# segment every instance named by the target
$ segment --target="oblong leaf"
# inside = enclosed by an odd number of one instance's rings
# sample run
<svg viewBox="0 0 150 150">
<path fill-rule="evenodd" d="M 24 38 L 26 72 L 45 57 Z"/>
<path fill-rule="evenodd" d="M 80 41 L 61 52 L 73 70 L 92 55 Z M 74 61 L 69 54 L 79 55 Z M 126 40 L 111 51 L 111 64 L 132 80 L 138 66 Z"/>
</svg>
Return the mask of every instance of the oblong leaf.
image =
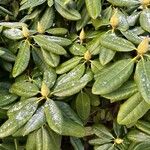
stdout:
<svg viewBox="0 0 150 150">
<path fill-rule="evenodd" d="M 45 61 L 49 66 L 53 67 L 57 67 L 59 63 L 60 59 L 60 56 L 58 55 L 43 49 L 42 48 L 42 53 Z"/>
<path fill-rule="evenodd" d="M 88 95 L 86 93 L 82 92 L 78 94 L 76 100 L 76 107 L 77 113 L 82 120 L 85 121 L 87 118 L 88 120 L 88 118 L 90 114 L 90 99 Z"/>
<path fill-rule="evenodd" d="M 145 133 L 150 135 L 150 123 L 146 121 L 140 120 L 139 119 L 135 125 L 137 128 L 143 132 L 145 132 Z"/>
<path fill-rule="evenodd" d="M 135 6 L 141 3 L 139 2 L 141 1 L 135 0 L 131 0 L 133 1 L 127 0 L 120 0 L 122 1 L 118 0 L 109 0 L 107 1 L 116 6 L 124 7 L 128 7 Z"/>
<path fill-rule="evenodd" d="M 140 118 L 148 111 L 150 107 L 148 103 L 145 102 L 141 96 L 141 94 L 139 93 L 137 93 L 135 94 L 131 97 L 124 103 L 122 104 L 118 113 L 117 120 L 118 123 L 121 124 L 127 125 L 137 121 Z"/>
<path fill-rule="evenodd" d="M 18 40 L 24 38 L 23 34 L 21 30 L 16 28 L 11 28 L 13 29 L 7 29 L 3 31 L 3 35 L 9 39 L 14 40 Z"/>
<path fill-rule="evenodd" d="M 148 66 L 150 65 L 150 61 L 147 61 L 143 59 L 139 61 L 136 67 L 135 77 L 135 81 L 140 92 L 145 101 L 150 104 L 150 94 L 149 90 L 150 84 L 150 71 Z"/>
<path fill-rule="evenodd" d="M 27 124 L 24 126 L 23 131 L 23 135 L 26 135 L 35 130 L 41 127 L 46 121 L 45 115 L 44 112 L 44 108 L 45 107 L 41 106 L 30 119 L 31 120 L 28 120 Z"/>
<path fill-rule="evenodd" d="M 132 81 L 128 81 L 126 82 L 118 89 L 108 94 L 102 95 L 104 97 L 108 99 L 110 99 L 111 103 L 122 100 L 126 99 L 130 97 L 137 92 L 138 92 L 138 90 L 136 84 Z"/>
<path fill-rule="evenodd" d="M 92 93 L 95 94 L 107 94 L 119 88 L 130 76 L 133 70 L 134 65 L 134 61 L 131 59 L 123 59 L 125 60 L 121 60 L 113 64 L 110 68 L 105 71 L 105 69 L 101 76 L 97 78 L 92 88 Z"/>
<path fill-rule="evenodd" d="M 23 42 L 20 48 L 17 56 L 16 59 L 13 69 L 12 73 L 13 77 L 15 77 L 19 75 L 27 68 L 30 58 L 30 46 L 29 41 L 24 41 L 26 42 Z"/>
<path fill-rule="evenodd" d="M 20 8 L 20 10 L 22 10 L 30 8 L 43 4 L 46 0 L 29 0 L 25 1 L 25 2 Z"/>
<path fill-rule="evenodd" d="M 140 19 L 139 19 L 141 27 L 145 30 L 149 32 L 150 32 L 149 25 L 150 27 L 150 21 L 149 23 L 150 17 L 150 9 L 143 9 L 143 10 L 140 15 Z"/>
<path fill-rule="evenodd" d="M 55 3 L 55 8 L 60 14 L 61 15 L 65 18 L 69 20 L 77 20 L 81 19 L 81 17 L 80 13 L 76 10 L 72 8 L 68 8 L 64 3 L 65 3 L 65 0 L 56 0 Z"/>
<path fill-rule="evenodd" d="M 117 36 L 115 33 L 111 33 L 109 32 L 104 34 L 100 37 L 100 41 L 101 45 L 107 48 L 115 51 L 119 51 L 124 52 L 131 51 L 136 49 L 134 45 L 132 43 L 125 39 Z"/>
<path fill-rule="evenodd" d="M 12 117 L 7 120 L 0 128 L 0 136 L 1 138 L 4 137 L 8 136 L 12 134 L 16 131 L 29 120 L 35 111 L 37 107 L 38 103 L 37 105 L 37 102 L 35 102 L 31 104 L 32 103 L 30 103 L 26 105 Z"/>
<path fill-rule="evenodd" d="M 12 85 L 10 89 L 10 92 L 15 94 L 19 96 L 30 97 L 38 94 L 39 92 L 39 90 L 37 86 L 33 83 L 28 82 L 24 81 L 19 81 L 21 82 L 17 82 L 13 84 Z"/>
<path fill-rule="evenodd" d="M 55 87 L 52 93 L 56 96 L 62 97 L 66 96 L 70 96 L 77 93 L 83 88 L 87 85 L 87 83 L 93 79 L 93 75 L 91 71 L 88 71 L 84 76 L 77 80 L 75 80 L 65 84 L 66 85 L 59 87 L 61 88 L 55 89 Z"/>
<path fill-rule="evenodd" d="M 76 57 L 78 56 L 74 57 L 61 64 L 56 68 L 56 72 L 57 74 L 61 74 L 65 73 L 69 71 L 78 65 L 82 58 L 83 57 Z"/>
<path fill-rule="evenodd" d="M 149 135 L 142 132 L 136 129 L 132 130 L 127 134 L 128 139 L 135 142 L 145 142 L 150 140 L 150 136 Z"/>
<path fill-rule="evenodd" d="M 56 43 L 49 40 L 44 36 L 42 35 L 37 35 L 33 37 L 36 43 L 44 49 L 51 52 L 59 55 L 63 55 L 67 54 L 66 50 L 62 47 Z"/>
<path fill-rule="evenodd" d="M 114 57 L 116 52 L 110 49 L 103 47 L 102 46 L 99 54 L 99 59 L 101 64 L 104 65 L 105 65 L 111 61 Z"/>
<path fill-rule="evenodd" d="M 86 7 L 90 17 L 94 19 L 95 19 L 100 15 L 101 9 L 101 0 L 92 0 L 94 1 L 89 0 L 85 0 Z"/>
</svg>

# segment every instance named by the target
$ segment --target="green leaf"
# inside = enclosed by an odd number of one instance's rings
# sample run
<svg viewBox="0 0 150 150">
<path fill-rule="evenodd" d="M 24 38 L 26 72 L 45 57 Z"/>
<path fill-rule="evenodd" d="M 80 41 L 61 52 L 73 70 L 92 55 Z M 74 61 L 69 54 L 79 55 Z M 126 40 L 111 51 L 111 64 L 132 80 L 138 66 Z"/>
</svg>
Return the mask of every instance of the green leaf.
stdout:
<svg viewBox="0 0 150 150">
<path fill-rule="evenodd" d="M 56 27 L 58 28 L 51 28 L 45 31 L 48 33 L 54 35 L 63 35 L 67 34 L 68 30 L 65 28 L 60 28 Z"/>
<path fill-rule="evenodd" d="M 136 93 L 125 102 L 122 104 L 119 110 L 117 118 L 117 122 L 120 124 L 127 125 L 137 121 L 140 118 L 148 111 L 150 107 L 149 104 L 146 103 L 141 96 L 141 94 L 140 93 Z"/>
<path fill-rule="evenodd" d="M 147 61 L 143 59 L 139 61 L 136 67 L 135 76 L 135 81 L 139 90 L 139 91 L 146 102 L 150 104 L 150 94 L 149 90 L 150 84 L 150 71 L 148 66 L 150 65 L 150 61 Z"/>
<path fill-rule="evenodd" d="M 107 9 L 102 10 L 100 18 L 94 19 L 91 20 L 93 25 L 94 26 L 96 30 L 103 26 L 105 26 L 109 25 L 110 19 L 112 15 L 112 7 L 111 6 L 109 7 L 105 8 Z"/>
<path fill-rule="evenodd" d="M 127 138 L 132 141 L 135 142 L 148 142 L 150 140 L 150 136 L 149 135 L 142 132 L 136 129 L 133 130 L 132 130 L 127 134 Z"/>
<path fill-rule="evenodd" d="M 70 136 L 70 141 L 74 149 L 75 150 L 84 150 L 84 146 L 79 138 L 71 137 Z"/>
<path fill-rule="evenodd" d="M 150 27 L 150 21 L 149 23 L 150 17 L 150 9 L 143 9 L 140 15 L 140 19 L 139 19 L 141 27 L 146 31 L 150 32 L 149 25 Z"/>
<path fill-rule="evenodd" d="M 38 104 L 36 101 L 33 103 L 29 103 L 23 107 L 22 108 L 21 110 L 20 110 L 10 118 L 3 124 L 2 125 L 0 128 L 0 137 L 2 138 L 10 135 L 17 131 L 20 127 L 24 125 L 32 116 L 35 111 L 36 111 Z"/>
<path fill-rule="evenodd" d="M 9 62 L 14 62 L 16 58 L 16 56 L 9 50 L 5 48 L 1 47 L 0 48 L 0 57 L 5 60 Z"/>
<path fill-rule="evenodd" d="M 135 125 L 137 128 L 143 132 L 145 132 L 145 133 L 150 135 L 150 123 L 146 121 L 140 120 L 139 119 Z"/>
<path fill-rule="evenodd" d="M 37 86 L 33 83 L 24 81 L 19 81 L 21 82 L 16 82 L 13 84 L 12 85 L 10 89 L 10 92 L 15 94 L 19 96 L 30 97 L 38 94 L 39 92 L 39 90 Z"/>
<path fill-rule="evenodd" d="M 57 76 L 57 75 L 54 69 L 52 68 L 48 68 L 47 70 L 46 68 L 43 74 L 43 83 L 44 81 L 49 88 L 53 87 L 53 86 L 55 83 Z"/>
<path fill-rule="evenodd" d="M 126 31 L 123 31 L 121 32 L 127 39 L 133 43 L 138 45 L 139 44 L 142 42 L 142 38 L 141 38 L 133 32 L 130 30 Z"/>
<path fill-rule="evenodd" d="M 118 8 L 116 16 L 117 17 L 119 21 L 117 29 L 118 29 L 122 31 L 127 31 L 129 29 L 129 25 L 127 19 L 127 15 L 125 15 L 122 11 L 121 12 Z"/>
<path fill-rule="evenodd" d="M 83 123 L 80 119 L 78 115 L 77 117 L 77 115 L 68 104 L 64 102 L 56 101 L 57 106 L 59 107 L 62 112 L 62 113 L 64 117 L 69 119 L 83 126 Z"/>
<path fill-rule="evenodd" d="M 83 75 L 85 71 L 85 65 L 84 64 L 80 64 L 76 66 L 76 67 L 66 74 L 61 75 L 57 80 L 55 84 L 55 85 L 54 89 L 57 90 L 55 89 L 59 89 L 59 87 L 64 87 L 64 85 L 74 80 L 76 80 L 80 79 Z"/>
<path fill-rule="evenodd" d="M 110 99 L 111 103 L 122 100 L 127 99 L 137 92 L 138 92 L 138 90 L 136 84 L 132 81 L 128 81 L 126 82 L 118 89 L 108 94 L 102 95 L 104 97 L 108 99 Z"/>
<path fill-rule="evenodd" d="M 115 146 L 111 143 L 107 143 L 109 144 L 103 144 L 105 145 L 98 146 L 95 148 L 93 149 L 96 150 L 110 150 L 108 149 Z"/>
<path fill-rule="evenodd" d="M 15 114 L 22 109 L 22 108 L 30 103 L 31 104 L 35 102 L 36 100 L 37 102 L 37 98 L 35 97 L 31 98 L 27 98 L 29 99 L 25 98 L 20 101 L 16 103 L 12 106 L 11 106 L 7 112 L 7 114 L 9 117 L 10 119 L 13 115 L 14 117 L 14 113 Z"/>
<path fill-rule="evenodd" d="M 79 79 L 74 80 L 65 84 L 65 85 L 58 88 L 57 90 L 55 87 L 52 93 L 56 96 L 62 97 L 69 96 L 70 96 L 77 93 L 83 88 L 87 85 L 87 83 L 91 81 L 93 79 L 93 75 L 91 71 L 89 69 L 89 72 L 88 70 L 86 74 L 85 72 L 85 75 Z"/>
<path fill-rule="evenodd" d="M 85 131 L 84 127 L 77 123 L 73 121 L 68 118 L 66 118 L 64 117 L 62 112 L 55 102 L 52 100 L 48 100 L 47 104 L 45 108 L 46 119 L 48 123 L 49 127 L 57 133 L 63 135 L 79 137 L 83 137 L 85 135 Z"/>
<path fill-rule="evenodd" d="M 95 138 L 97 139 L 93 139 L 88 142 L 92 145 L 101 145 L 105 144 L 110 143 L 114 140 L 113 139 L 101 138 Z"/>
<path fill-rule="evenodd" d="M 89 61 L 91 62 L 91 69 L 94 74 L 95 74 L 100 71 L 103 67 L 104 66 L 100 63 L 99 59 L 97 59 Z"/>
<path fill-rule="evenodd" d="M 78 31 L 85 27 L 86 25 L 90 20 L 90 18 L 87 12 L 87 9 L 85 8 L 83 8 L 81 12 L 81 19 L 76 22 L 76 30 Z"/>
<path fill-rule="evenodd" d="M 132 51 L 136 49 L 134 45 L 132 43 L 127 40 L 123 38 L 119 37 L 114 33 L 106 32 L 108 33 L 103 34 L 100 38 L 100 44 L 105 47 L 112 50 L 121 52 L 125 52 Z"/>
<path fill-rule="evenodd" d="M 0 91 L 0 105 L 1 107 L 9 104 L 15 101 L 15 100 L 19 97 L 14 94 L 8 93 L 10 92 L 3 90 L 5 91 L 1 90 L 3 91 Z"/>
<path fill-rule="evenodd" d="M 94 19 L 95 19 L 100 15 L 101 11 L 101 0 L 92 0 L 94 1 L 89 0 L 85 0 L 86 7 L 90 17 Z"/>
<path fill-rule="evenodd" d="M 149 150 L 150 144 L 149 142 L 142 142 L 138 143 L 134 143 L 129 146 L 128 150 L 139 150 L 144 149 L 145 150 Z"/>
<path fill-rule="evenodd" d="M 23 42 L 20 48 L 17 56 L 16 59 L 13 69 L 13 70 L 12 74 L 14 78 L 15 77 L 21 74 L 27 67 L 29 63 L 30 57 L 30 46 L 29 41 L 24 41 L 26 42 Z"/>
<path fill-rule="evenodd" d="M 56 68 L 56 72 L 57 74 L 61 74 L 65 73 L 69 71 L 75 67 L 79 64 L 82 58 L 83 57 L 79 57 L 78 56 L 74 57 L 68 60 L 63 63 L 62 63 Z"/>
<path fill-rule="evenodd" d="M 29 0 L 25 1 L 25 2 L 20 8 L 20 10 L 22 10 L 30 8 L 43 4 L 46 0 Z"/>
<path fill-rule="evenodd" d="M 56 133 L 53 132 L 49 130 L 49 132 L 45 127 L 41 127 L 36 133 L 35 139 L 36 143 L 36 148 L 37 150 L 44 149 L 42 150 L 54 149 L 58 150 L 60 149 L 60 145 L 58 142 L 56 145 L 56 142 L 54 138 L 56 138 Z M 54 133 L 54 137 L 50 137 L 53 136 Z"/>
<path fill-rule="evenodd" d="M 112 92 L 119 88 L 125 81 L 127 81 L 131 74 L 133 70 L 134 64 L 134 60 L 130 59 L 123 59 L 125 60 L 121 60 L 115 63 L 110 67 L 107 70 L 103 70 L 103 72 L 101 72 L 101 74 L 96 80 L 92 88 L 92 93 L 95 94 L 107 94 Z"/>
<path fill-rule="evenodd" d="M 27 123 L 24 127 L 23 130 L 23 134 L 24 136 L 37 129 L 41 127 L 46 121 L 46 120 L 44 112 L 44 106 L 41 106 L 30 119 L 30 121 L 29 119 Z"/>
<path fill-rule="evenodd" d="M 68 8 L 66 4 L 64 4 L 65 2 L 65 0 L 55 0 L 55 8 L 60 14 L 61 15 L 65 18 L 69 20 L 77 20 L 81 19 L 81 17 L 80 13 L 76 10 L 72 8 Z"/>
<path fill-rule="evenodd" d="M 128 7 L 135 6 L 141 3 L 139 2 L 141 1 L 134 0 L 130 1 L 132 0 L 120 0 L 122 1 L 118 0 L 108 0 L 108 2 L 109 2 L 113 5 L 121 7 Z"/>
<path fill-rule="evenodd" d="M 88 120 L 88 118 L 90 114 L 90 100 L 89 96 L 85 93 L 84 92 L 80 92 L 77 96 L 76 101 L 76 107 L 77 113 L 82 120 L 85 121 L 87 118 Z"/>
<path fill-rule="evenodd" d="M 39 23 L 42 29 L 43 32 L 44 30 L 44 32 L 52 26 L 54 19 L 54 12 L 53 7 L 47 7 L 45 11 L 44 10 L 43 14 L 40 19 Z"/>
<path fill-rule="evenodd" d="M 48 6 L 51 7 L 54 3 L 54 1 L 52 0 L 47 0 Z"/>
<path fill-rule="evenodd" d="M 3 35 L 9 39 L 13 40 L 17 40 L 22 39 L 24 38 L 23 34 L 21 30 L 16 28 L 11 28 L 13 29 L 6 29 L 3 31 Z"/>
<path fill-rule="evenodd" d="M 42 50 L 43 57 L 45 61 L 49 66 L 53 67 L 57 67 L 59 63 L 60 59 L 60 56 L 58 55 L 43 49 Z"/>
<path fill-rule="evenodd" d="M 59 55 L 63 55 L 67 54 L 66 50 L 61 46 L 45 37 L 46 36 L 41 35 L 37 35 L 33 37 L 36 43 L 41 47 L 46 50 Z"/>
<path fill-rule="evenodd" d="M 115 138 L 113 136 L 105 126 L 101 124 L 96 124 L 98 125 L 95 125 L 92 127 L 93 131 L 93 133 L 97 135 L 98 137 L 103 139 L 103 138 L 112 140 L 113 139 Z"/>
<path fill-rule="evenodd" d="M 69 50 L 71 53 L 72 54 L 76 56 L 84 56 L 85 52 L 86 54 L 87 49 L 82 45 L 78 43 L 73 43 L 73 44 L 69 49 Z"/>
<path fill-rule="evenodd" d="M 71 40 L 66 38 L 56 36 L 52 36 L 44 35 L 42 36 L 44 37 L 49 41 L 57 43 L 59 45 L 64 46 L 68 46 L 73 42 Z"/>
<path fill-rule="evenodd" d="M 106 48 L 102 46 L 99 54 L 99 59 L 101 64 L 104 65 L 105 65 L 111 61 L 114 57 L 116 52 L 110 49 Z"/>
<path fill-rule="evenodd" d="M 26 150 L 31 150 L 36 149 L 36 137 L 35 139 L 36 135 L 36 131 L 32 132 L 32 133 L 28 135 L 26 145 Z"/>
<path fill-rule="evenodd" d="M 129 26 L 135 26 L 135 25 L 137 22 L 139 18 L 140 14 L 140 12 L 138 11 L 133 11 L 133 13 L 131 15 L 127 16 L 127 19 Z"/>
</svg>

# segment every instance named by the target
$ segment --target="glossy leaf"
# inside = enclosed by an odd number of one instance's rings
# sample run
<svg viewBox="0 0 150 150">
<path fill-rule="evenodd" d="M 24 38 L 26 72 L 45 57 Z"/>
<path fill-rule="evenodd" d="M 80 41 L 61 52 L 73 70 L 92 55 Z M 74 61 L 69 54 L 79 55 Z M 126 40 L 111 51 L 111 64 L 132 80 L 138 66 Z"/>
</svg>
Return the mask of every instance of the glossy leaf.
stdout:
<svg viewBox="0 0 150 150">
<path fill-rule="evenodd" d="M 65 2 L 65 0 L 56 0 L 55 3 L 55 9 L 65 18 L 69 20 L 77 20 L 81 19 L 81 15 L 80 14 L 77 10 L 70 8 L 69 8 L 64 4 Z"/>
<path fill-rule="evenodd" d="M 101 9 L 101 1 L 99 0 L 92 0 L 94 1 L 89 0 L 85 0 L 86 6 L 88 12 L 90 17 L 94 19 L 95 19 L 100 15 Z"/>
<path fill-rule="evenodd" d="M 8 136 L 12 134 L 16 131 L 29 120 L 35 111 L 37 107 L 37 102 L 35 102 L 31 104 L 32 103 L 30 103 L 26 105 L 12 117 L 5 122 L 0 128 L 0 136 L 1 138 L 4 137 Z"/>
<path fill-rule="evenodd" d="M 10 92 L 15 94 L 19 96 L 30 97 L 38 94 L 39 92 L 39 90 L 37 86 L 33 83 L 28 82 L 24 81 L 19 81 L 21 82 L 17 82 L 12 85 L 10 89 Z"/>
<path fill-rule="evenodd" d="M 82 58 L 83 57 L 74 57 L 69 60 L 61 64 L 56 68 L 56 72 L 57 74 L 61 74 L 65 73 L 69 71 L 75 67 L 79 64 Z"/>
<path fill-rule="evenodd" d="M 149 23 L 150 17 L 150 10 L 148 9 L 143 9 L 143 10 L 140 15 L 140 19 L 138 20 L 140 20 L 140 24 L 142 28 L 146 31 L 150 32 L 149 25 L 150 27 L 150 21 Z"/>
<path fill-rule="evenodd" d="M 95 94 L 106 94 L 110 93 L 115 90 L 119 88 L 125 81 L 127 81 L 131 74 L 133 70 L 134 62 L 133 60 L 129 59 L 123 59 L 125 60 L 121 60 L 113 64 L 109 69 L 105 71 L 105 69 L 101 76 L 97 78 L 92 88 L 92 93 Z"/>
<path fill-rule="evenodd" d="M 150 61 L 147 61 L 143 59 L 139 61 L 136 67 L 135 77 L 135 81 L 140 92 L 145 101 L 150 104 L 150 94 L 149 90 L 150 90 L 149 88 L 150 84 L 150 72 L 148 66 L 150 65 Z"/>
<path fill-rule="evenodd" d="M 29 0 L 25 1 L 25 2 L 20 8 L 20 10 L 22 10 L 30 8 L 43 4 L 46 0 Z"/>
<path fill-rule="evenodd" d="M 121 105 L 119 112 L 118 111 L 117 122 L 120 124 L 127 125 L 137 121 L 139 119 L 149 110 L 150 106 L 145 102 L 141 96 L 141 94 L 140 93 L 136 93 L 125 102 Z"/>
<path fill-rule="evenodd" d="M 118 89 L 108 94 L 103 95 L 103 97 L 108 98 L 106 99 L 110 99 L 111 102 L 114 102 L 130 98 L 131 96 L 137 92 L 138 92 L 138 90 L 136 84 L 132 81 L 128 81 L 126 82 Z"/>
<path fill-rule="evenodd" d="M 24 41 L 26 42 L 23 42 L 20 48 L 17 56 L 16 59 L 13 69 L 12 75 L 14 76 L 12 77 L 15 77 L 19 75 L 27 68 L 30 58 L 30 46 L 29 41 Z"/>
<path fill-rule="evenodd" d="M 112 50 L 117 51 L 123 52 L 132 51 L 135 49 L 136 49 L 134 45 L 132 43 L 125 39 L 117 36 L 115 33 L 111 33 L 110 32 L 103 34 L 100 38 L 100 44 L 105 47 Z"/>
<path fill-rule="evenodd" d="M 66 53 L 65 49 L 59 45 L 54 42 L 51 41 L 46 38 L 45 36 L 41 35 L 38 35 L 34 36 L 34 39 L 36 43 L 44 49 L 53 53 L 60 55 L 65 55 Z"/>
<path fill-rule="evenodd" d="M 111 61 L 114 57 L 116 52 L 110 49 L 103 47 L 102 46 L 99 54 L 99 59 L 101 64 L 104 65 L 105 65 Z"/>
<path fill-rule="evenodd" d="M 87 119 L 88 119 L 88 118 L 90 114 L 90 99 L 88 95 L 86 93 L 82 92 L 78 94 L 76 100 L 76 109 L 78 114 L 80 118 L 84 121 Z"/>
</svg>

